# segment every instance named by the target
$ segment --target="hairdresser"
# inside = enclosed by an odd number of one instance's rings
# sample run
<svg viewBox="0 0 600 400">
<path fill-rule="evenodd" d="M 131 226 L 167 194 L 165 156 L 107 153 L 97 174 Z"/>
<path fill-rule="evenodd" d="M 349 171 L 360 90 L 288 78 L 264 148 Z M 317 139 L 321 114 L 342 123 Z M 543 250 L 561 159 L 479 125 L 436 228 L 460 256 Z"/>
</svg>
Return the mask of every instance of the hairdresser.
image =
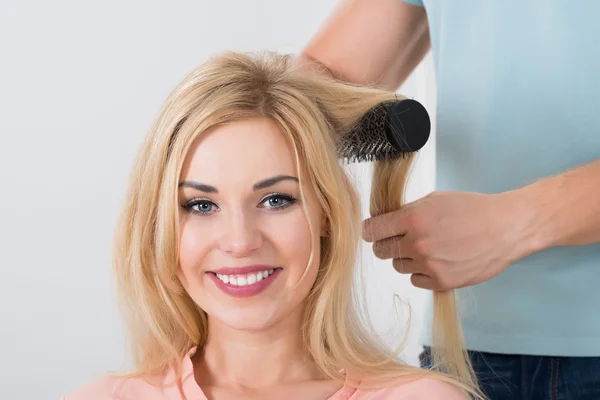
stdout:
<svg viewBox="0 0 600 400">
<path fill-rule="evenodd" d="M 394 212 L 365 221 L 364 236 L 380 259 L 391 260 L 397 272 L 408 275 L 415 286 L 435 291 L 457 289 L 466 345 L 483 388 L 490 399 L 600 399 L 600 24 L 600 2 L 536 1 L 527 2 L 512 0 L 483 2 L 418 0 L 342 0 L 302 52 L 299 62 L 311 64 L 322 72 L 350 82 L 396 90 L 432 48 L 437 82 L 436 191 Z M 424 367 L 429 363 L 430 326 L 422 334 L 424 349 L 421 359 Z"/>
</svg>

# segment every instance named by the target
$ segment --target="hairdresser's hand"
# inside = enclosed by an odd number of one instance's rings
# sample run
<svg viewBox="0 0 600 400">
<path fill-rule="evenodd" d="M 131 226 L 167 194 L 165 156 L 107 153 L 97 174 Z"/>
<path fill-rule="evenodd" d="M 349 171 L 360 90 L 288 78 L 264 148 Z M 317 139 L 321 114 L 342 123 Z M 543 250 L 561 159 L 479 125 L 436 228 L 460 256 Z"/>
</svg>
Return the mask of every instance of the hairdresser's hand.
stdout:
<svg viewBox="0 0 600 400">
<path fill-rule="evenodd" d="M 456 192 L 435 192 L 403 207 L 399 210 L 365 220 L 363 235 L 366 241 L 372 242 L 375 255 L 382 259 L 393 259 L 393 266 L 399 273 L 412 274 L 411 281 L 417 287 L 440 291 L 472 285 L 485 281 L 501 273 L 514 261 L 531 253 L 529 240 L 525 234 L 528 222 L 528 214 L 516 191 L 493 195 Z"/>
</svg>

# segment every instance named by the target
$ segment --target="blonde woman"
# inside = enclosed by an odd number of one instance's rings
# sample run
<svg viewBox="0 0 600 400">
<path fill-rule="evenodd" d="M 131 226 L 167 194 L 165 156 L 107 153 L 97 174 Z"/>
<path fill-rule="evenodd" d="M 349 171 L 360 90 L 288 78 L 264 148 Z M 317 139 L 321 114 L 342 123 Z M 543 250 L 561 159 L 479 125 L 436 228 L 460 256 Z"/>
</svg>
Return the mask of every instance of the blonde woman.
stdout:
<svg viewBox="0 0 600 400">
<path fill-rule="evenodd" d="M 446 341 L 445 363 L 447 374 L 420 369 L 401 362 L 365 329 L 356 308 L 353 284 L 361 228 L 360 201 L 337 156 L 334 143 L 372 106 L 395 99 L 395 94 L 351 86 L 294 70 L 287 56 L 226 53 L 210 60 L 191 73 L 171 94 L 140 152 L 133 171 L 116 242 L 115 274 L 122 307 L 130 330 L 136 368 L 132 373 L 101 378 L 65 396 L 66 400 L 142 399 L 146 400 L 301 399 L 357 400 L 366 399 L 463 399 L 479 395 L 458 341 Z M 373 214 L 400 205 L 410 157 L 376 164 L 372 205 Z M 446 331 L 457 330 L 449 318 Z M 456 331 L 444 338 L 457 338 Z"/>
</svg>

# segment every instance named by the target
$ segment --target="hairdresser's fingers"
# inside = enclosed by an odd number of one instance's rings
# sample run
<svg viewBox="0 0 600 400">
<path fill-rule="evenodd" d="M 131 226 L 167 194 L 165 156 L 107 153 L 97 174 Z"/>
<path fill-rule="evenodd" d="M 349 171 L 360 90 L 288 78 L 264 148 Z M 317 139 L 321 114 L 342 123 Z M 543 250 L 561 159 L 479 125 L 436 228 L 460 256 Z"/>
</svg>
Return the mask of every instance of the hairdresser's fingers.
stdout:
<svg viewBox="0 0 600 400">
<path fill-rule="evenodd" d="M 411 283 L 416 287 L 428 290 L 436 290 L 436 287 L 434 279 L 427 275 L 418 273 L 414 273 L 416 274 L 411 275 Z"/>
<path fill-rule="evenodd" d="M 403 235 L 409 230 L 411 223 L 410 207 L 406 206 L 401 209 L 366 219 L 363 224 L 363 237 L 366 242 L 374 242 L 396 236 Z"/>
<path fill-rule="evenodd" d="M 408 257 L 407 253 L 404 248 L 405 244 L 404 237 L 400 236 L 393 237 L 376 241 L 373 245 L 373 251 L 376 257 L 380 259 L 384 259 L 399 258 Z"/>
<path fill-rule="evenodd" d="M 394 258 L 392 264 L 396 271 L 402 274 L 409 274 L 422 273 L 422 268 L 418 261 L 408 258 Z"/>
</svg>

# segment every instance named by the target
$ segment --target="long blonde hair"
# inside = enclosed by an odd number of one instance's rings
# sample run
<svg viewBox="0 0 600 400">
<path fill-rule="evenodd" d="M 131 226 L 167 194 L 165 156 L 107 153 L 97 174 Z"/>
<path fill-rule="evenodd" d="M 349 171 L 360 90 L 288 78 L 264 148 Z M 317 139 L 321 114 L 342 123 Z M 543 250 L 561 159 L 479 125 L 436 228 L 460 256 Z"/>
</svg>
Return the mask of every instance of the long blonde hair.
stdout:
<svg viewBox="0 0 600 400">
<path fill-rule="evenodd" d="M 432 377 L 454 383 L 467 393 L 479 397 L 472 370 L 463 348 L 452 292 L 436 293 L 435 313 L 436 333 L 434 350 L 447 349 L 437 360 L 443 362 L 445 372 L 429 371 L 404 364 L 376 340 L 365 327 L 355 302 L 354 273 L 361 236 L 362 221 L 359 196 L 336 155 L 336 141 L 350 129 L 366 111 L 382 102 L 397 100 L 396 94 L 375 89 L 357 86 L 297 71 L 293 68 L 290 56 L 265 53 L 253 55 L 228 52 L 212 58 L 193 71 L 170 94 L 140 150 L 133 169 L 123 211 L 116 235 L 114 271 L 121 307 L 130 332 L 136 369 L 129 376 L 146 376 L 164 373 L 174 365 L 177 371 L 183 357 L 194 346 L 202 347 L 207 339 L 207 316 L 191 299 L 177 278 L 179 239 L 179 206 L 177 188 L 183 163 L 193 141 L 210 127 L 258 116 L 272 119 L 291 140 L 298 158 L 307 172 L 301 180 L 314 188 L 327 221 L 328 235 L 321 240 L 321 260 L 317 277 L 308 299 L 302 333 L 309 352 L 320 370 L 333 379 L 343 379 L 339 371 L 343 368 L 368 381 L 385 382 L 404 377 Z M 402 204 L 405 183 L 412 160 L 410 156 L 399 160 L 376 162 L 372 186 L 371 213 L 375 215 L 398 209 Z"/>
</svg>

